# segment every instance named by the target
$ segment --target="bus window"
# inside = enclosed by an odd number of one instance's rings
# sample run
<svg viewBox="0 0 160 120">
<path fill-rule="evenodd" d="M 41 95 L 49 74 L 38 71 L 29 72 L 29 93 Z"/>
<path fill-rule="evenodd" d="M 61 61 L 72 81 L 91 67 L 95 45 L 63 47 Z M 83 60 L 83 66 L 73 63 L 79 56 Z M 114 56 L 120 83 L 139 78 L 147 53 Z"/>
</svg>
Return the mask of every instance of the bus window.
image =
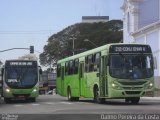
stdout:
<svg viewBox="0 0 160 120">
<path fill-rule="evenodd" d="M 93 56 L 95 57 L 94 60 L 94 71 L 99 71 L 100 63 L 100 53 L 97 53 Z"/>
<path fill-rule="evenodd" d="M 69 61 L 69 68 L 68 75 L 72 75 L 74 71 L 74 66 L 73 61 Z"/>
<path fill-rule="evenodd" d="M 61 65 L 59 63 L 57 66 L 57 77 L 60 77 L 61 75 Z"/>
<path fill-rule="evenodd" d="M 77 58 L 75 61 L 74 59 L 74 74 L 77 74 L 78 73 L 78 69 L 79 61 Z"/>
<path fill-rule="evenodd" d="M 69 69 L 69 65 L 67 61 L 65 64 L 65 75 L 68 75 Z"/>
<path fill-rule="evenodd" d="M 132 78 L 139 79 L 148 78 L 152 76 L 153 74 L 152 57 L 151 55 L 137 55 L 131 54 L 133 55 L 127 54 L 126 54 L 122 56 L 120 55 L 111 55 L 110 64 L 110 73 L 112 77 L 115 77 L 125 79 Z"/>
<path fill-rule="evenodd" d="M 93 59 L 93 55 L 89 55 L 88 58 L 89 68 L 89 72 L 92 72 L 94 69 Z"/>
<path fill-rule="evenodd" d="M 85 57 L 85 72 L 88 72 L 89 71 L 88 58 L 89 57 Z"/>
</svg>

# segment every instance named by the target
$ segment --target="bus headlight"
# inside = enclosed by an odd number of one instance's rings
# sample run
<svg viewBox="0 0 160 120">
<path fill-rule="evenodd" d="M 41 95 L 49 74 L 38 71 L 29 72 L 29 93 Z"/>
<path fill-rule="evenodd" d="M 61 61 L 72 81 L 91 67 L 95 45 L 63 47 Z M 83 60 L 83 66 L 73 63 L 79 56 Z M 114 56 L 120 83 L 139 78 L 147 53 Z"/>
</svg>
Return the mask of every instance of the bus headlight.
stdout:
<svg viewBox="0 0 160 120">
<path fill-rule="evenodd" d="M 119 89 L 119 86 L 115 83 L 110 84 L 112 85 L 112 89 L 113 88 Z"/>
<path fill-rule="evenodd" d="M 116 83 L 114 82 L 111 84 L 112 88 L 117 89 L 123 89 Z"/>
<path fill-rule="evenodd" d="M 9 90 L 11 89 L 7 88 L 4 90 L 8 93 L 11 91 Z"/>
<path fill-rule="evenodd" d="M 33 92 L 37 92 L 37 89 L 35 88 L 34 87 Z"/>
<path fill-rule="evenodd" d="M 112 87 L 115 88 L 117 85 L 114 83 L 112 83 Z"/>
<path fill-rule="evenodd" d="M 150 82 L 147 86 L 148 89 L 150 89 L 154 86 L 152 82 Z"/>
<path fill-rule="evenodd" d="M 149 86 L 152 87 L 153 87 L 153 83 L 150 83 Z"/>
</svg>

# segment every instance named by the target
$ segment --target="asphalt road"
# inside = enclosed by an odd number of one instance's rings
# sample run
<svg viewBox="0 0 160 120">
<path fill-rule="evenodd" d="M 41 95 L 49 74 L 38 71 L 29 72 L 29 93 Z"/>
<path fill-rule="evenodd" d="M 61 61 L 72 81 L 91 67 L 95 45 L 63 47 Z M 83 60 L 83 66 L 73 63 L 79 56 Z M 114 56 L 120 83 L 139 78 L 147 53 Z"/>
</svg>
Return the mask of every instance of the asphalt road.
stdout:
<svg viewBox="0 0 160 120">
<path fill-rule="evenodd" d="M 69 102 L 66 97 L 62 97 L 58 95 L 40 95 L 36 102 L 20 101 L 15 101 L 9 104 L 5 104 L 3 100 L 4 99 L 1 99 L 0 108 L 0 115 L 1 113 L 0 119 L 7 120 L 7 117 L 8 118 L 18 120 L 24 119 L 22 120 L 30 120 L 35 119 L 42 120 L 46 119 L 47 120 L 51 120 L 49 119 L 56 120 L 85 120 L 94 119 L 92 120 L 113 119 L 140 119 L 153 120 L 151 119 L 159 120 L 160 118 L 160 100 L 158 97 L 157 99 L 153 98 L 143 98 L 141 99 L 139 104 L 135 105 L 125 103 L 124 100 L 118 100 L 112 99 L 106 100 L 106 104 L 97 104 L 92 101 L 92 99 L 80 99 L 80 101 L 76 102 Z"/>
</svg>

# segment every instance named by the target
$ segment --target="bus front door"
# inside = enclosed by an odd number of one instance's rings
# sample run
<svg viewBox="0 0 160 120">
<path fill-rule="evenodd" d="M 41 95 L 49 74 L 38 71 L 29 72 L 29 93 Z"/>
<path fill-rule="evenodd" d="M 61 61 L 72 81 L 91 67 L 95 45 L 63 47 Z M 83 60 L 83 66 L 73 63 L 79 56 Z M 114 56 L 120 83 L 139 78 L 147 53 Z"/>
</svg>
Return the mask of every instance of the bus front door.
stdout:
<svg viewBox="0 0 160 120">
<path fill-rule="evenodd" d="M 85 86 L 84 79 L 84 63 L 82 61 L 79 65 L 79 92 L 80 96 L 84 96 L 85 94 L 85 89 L 83 88 L 85 88 L 84 84 Z"/>
<path fill-rule="evenodd" d="M 99 82 L 100 96 L 103 97 L 108 96 L 108 83 L 106 74 L 107 74 L 106 60 L 106 56 L 102 56 L 101 58 L 100 71 L 100 78 Z"/>
<path fill-rule="evenodd" d="M 64 95 L 64 66 L 61 66 L 61 94 Z"/>
</svg>

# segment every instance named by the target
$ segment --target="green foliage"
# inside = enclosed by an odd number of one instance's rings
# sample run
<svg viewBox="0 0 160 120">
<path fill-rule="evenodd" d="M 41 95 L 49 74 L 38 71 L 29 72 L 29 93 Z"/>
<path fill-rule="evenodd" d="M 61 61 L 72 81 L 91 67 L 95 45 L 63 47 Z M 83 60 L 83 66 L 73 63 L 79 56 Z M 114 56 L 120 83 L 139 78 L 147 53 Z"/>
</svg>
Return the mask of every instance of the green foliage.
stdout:
<svg viewBox="0 0 160 120">
<path fill-rule="evenodd" d="M 71 56 L 73 52 L 73 38 L 74 40 L 74 50 L 75 54 L 91 49 L 95 48 L 95 45 L 94 45 L 89 42 L 85 42 L 84 40 L 87 39 L 91 41 L 92 43 L 96 44 L 97 47 L 100 46 L 110 43 L 114 43 L 121 42 L 123 38 L 123 34 L 122 27 L 123 29 L 123 24 L 121 20 L 111 20 L 111 21 L 104 23 L 81 23 L 70 26 L 59 32 L 57 34 L 53 34 L 48 40 L 48 44 L 44 46 L 44 51 L 41 55 L 40 53 L 40 63 L 43 65 L 48 65 L 52 61 L 56 62 L 59 59 L 61 59 L 68 56 Z"/>
</svg>

